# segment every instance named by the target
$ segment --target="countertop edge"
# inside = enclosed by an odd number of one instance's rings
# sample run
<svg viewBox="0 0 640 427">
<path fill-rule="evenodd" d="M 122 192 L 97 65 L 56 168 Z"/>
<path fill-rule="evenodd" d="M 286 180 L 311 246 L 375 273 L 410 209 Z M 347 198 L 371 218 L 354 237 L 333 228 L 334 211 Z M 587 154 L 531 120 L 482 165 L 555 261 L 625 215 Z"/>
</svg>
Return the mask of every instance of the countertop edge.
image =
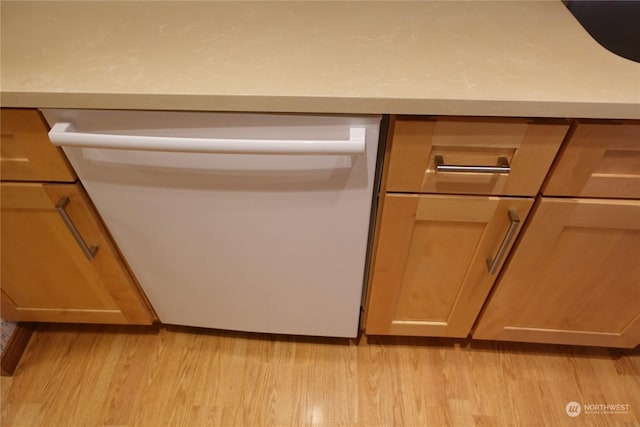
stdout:
<svg viewBox="0 0 640 427">
<path fill-rule="evenodd" d="M 45 93 L 37 93 L 2 91 L 0 98 L 0 106 L 7 108 L 76 108 L 184 111 L 257 112 L 347 114 L 400 114 L 523 117 L 614 119 L 640 120 L 640 104 L 632 103 L 603 103 L 568 101 L 444 99 L 416 99 L 325 97 L 302 96 L 214 95 L 151 94 Z"/>
</svg>

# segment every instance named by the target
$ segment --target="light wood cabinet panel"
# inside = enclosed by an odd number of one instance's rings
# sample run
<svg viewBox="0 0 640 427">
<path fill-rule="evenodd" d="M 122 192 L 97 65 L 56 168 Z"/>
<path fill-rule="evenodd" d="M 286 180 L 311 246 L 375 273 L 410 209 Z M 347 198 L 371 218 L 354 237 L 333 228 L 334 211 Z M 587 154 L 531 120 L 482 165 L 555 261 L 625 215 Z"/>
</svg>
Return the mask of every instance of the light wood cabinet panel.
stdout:
<svg viewBox="0 0 640 427">
<path fill-rule="evenodd" d="M 640 343 L 640 201 L 622 200 L 552 199 L 544 198 L 536 209 L 530 224 L 504 272 L 473 334 L 473 338 L 617 347 L 634 347 Z"/>
<path fill-rule="evenodd" d="M 76 177 L 61 150 L 50 142 L 48 136 L 48 127 L 40 115 L 39 111 L 31 109 L 12 109 L 2 108 L 0 112 L 0 124 L 1 128 L 0 143 L 0 175 L 2 180 L 23 181 L 48 181 L 71 182 L 75 181 Z"/>
<path fill-rule="evenodd" d="M 514 223 L 511 239 L 505 237 L 512 224 L 509 214 L 510 209 L 517 211 L 520 221 L 524 221 L 533 202 L 527 199 L 469 196 L 465 197 L 451 196 L 386 194 L 372 276 L 366 330 L 368 334 L 416 335 L 435 336 L 466 337 L 496 277 L 488 271 L 487 260 L 495 257 L 502 243 L 507 252 L 521 226 Z"/>
<path fill-rule="evenodd" d="M 2 305 L 3 315 L 7 320 L 29 321 L 150 324 L 152 317 L 146 303 L 111 243 L 107 232 L 79 184 L 1 183 L 1 232 L 2 254 L 1 261 Z M 65 209 L 72 223 L 87 244 L 99 247 L 92 261 L 86 256 L 56 207 L 59 200 L 65 196 L 70 200 Z"/>
<path fill-rule="evenodd" d="M 578 122 L 559 158 L 549 180 L 544 189 L 544 195 L 625 198 L 640 198 L 640 122 Z"/>
<path fill-rule="evenodd" d="M 397 117 L 388 167 L 387 191 L 394 192 L 505 195 L 535 196 L 538 191 L 569 127 L 568 123 L 563 120 L 535 121 L 520 119 L 425 118 Z M 507 159 L 512 171 L 508 173 L 436 172 L 436 160 L 439 155 L 446 165 L 475 166 L 496 166 L 501 158 Z"/>
</svg>

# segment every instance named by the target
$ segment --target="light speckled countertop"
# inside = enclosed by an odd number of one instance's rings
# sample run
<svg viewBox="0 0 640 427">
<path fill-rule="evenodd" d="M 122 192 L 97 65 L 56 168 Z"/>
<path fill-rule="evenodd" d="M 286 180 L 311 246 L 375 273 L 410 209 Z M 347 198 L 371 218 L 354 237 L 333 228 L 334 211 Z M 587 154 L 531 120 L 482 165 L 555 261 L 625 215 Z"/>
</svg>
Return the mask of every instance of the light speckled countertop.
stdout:
<svg viewBox="0 0 640 427">
<path fill-rule="evenodd" d="M 249 2 L 1 2 L 1 106 L 241 111 L 437 114 L 557 117 L 640 118 L 640 65 L 609 52 L 593 40 L 559 1 L 529 2 L 295 2 L 285 3 Z"/>
</svg>

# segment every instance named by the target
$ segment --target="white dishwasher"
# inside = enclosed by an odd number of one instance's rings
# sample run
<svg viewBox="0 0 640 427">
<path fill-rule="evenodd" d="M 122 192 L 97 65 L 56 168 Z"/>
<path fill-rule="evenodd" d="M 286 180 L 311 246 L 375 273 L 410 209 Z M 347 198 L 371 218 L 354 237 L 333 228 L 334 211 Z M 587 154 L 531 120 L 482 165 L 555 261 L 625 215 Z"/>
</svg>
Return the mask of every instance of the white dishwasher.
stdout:
<svg viewBox="0 0 640 427">
<path fill-rule="evenodd" d="M 380 117 L 358 117 L 103 110 L 70 110 L 44 109 L 43 113 L 51 127 L 50 140 L 62 147 L 131 268 L 163 323 L 242 331 L 342 337 L 357 337 L 366 259 L 380 123 Z"/>
</svg>

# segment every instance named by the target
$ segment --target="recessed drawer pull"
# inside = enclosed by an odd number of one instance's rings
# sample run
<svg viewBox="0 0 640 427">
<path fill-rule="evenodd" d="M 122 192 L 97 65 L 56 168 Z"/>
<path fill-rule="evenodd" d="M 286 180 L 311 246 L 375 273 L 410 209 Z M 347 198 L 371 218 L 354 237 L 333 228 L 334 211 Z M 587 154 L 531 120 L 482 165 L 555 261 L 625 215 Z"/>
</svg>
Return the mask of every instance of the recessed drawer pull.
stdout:
<svg viewBox="0 0 640 427">
<path fill-rule="evenodd" d="M 507 253 L 507 250 L 511 242 L 515 236 L 520 220 L 516 209 L 511 209 L 508 213 L 509 218 L 511 222 L 508 230 L 501 244 L 495 257 L 487 259 L 487 266 L 490 274 L 495 274 L 498 267 Z"/>
<path fill-rule="evenodd" d="M 496 166 L 486 166 L 448 165 L 444 163 L 443 155 L 436 155 L 435 158 L 436 172 L 447 172 L 470 173 L 486 173 L 495 174 L 493 173 L 508 174 L 511 170 L 511 168 L 508 159 L 505 157 L 499 157 Z"/>
<path fill-rule="evenodd" d="M 89 260 L 93 260 L 98 249 L 98 246 L 91 246 L 89 247 L 80 234 L 74 223 L 72 221 L 65 209 L 70 201 L 68 197 L 63 196 L 59 200 L 55 207 L 61 217 L 85 255 Z"/>
</svg>

